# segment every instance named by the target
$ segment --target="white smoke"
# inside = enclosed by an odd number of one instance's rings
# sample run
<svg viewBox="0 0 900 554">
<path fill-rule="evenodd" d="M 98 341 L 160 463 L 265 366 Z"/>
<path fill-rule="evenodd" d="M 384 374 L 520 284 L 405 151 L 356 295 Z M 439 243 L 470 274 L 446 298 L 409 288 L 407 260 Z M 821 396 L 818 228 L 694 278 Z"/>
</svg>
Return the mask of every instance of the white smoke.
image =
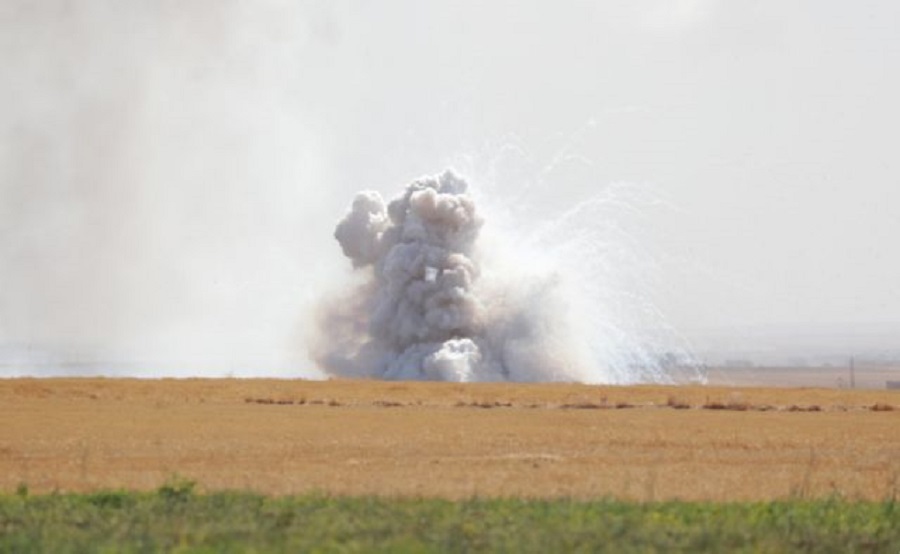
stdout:
<svg viewBox="0 0 900 554">
<path fill-rule="evenodd" d="M 528 260 L 527 251 L 508 256 L 489 249 L 479 240 L 485 221 L 468 189 L 467 182 L 450 170 L 438 176 L 421 178 L 410 184 L 402 194 L 387 204 L 377 192 L 360 192 L 334 233 L 343 251 L 364 278 L 349 297 L 332 300 L 322 307 L 320 333 L 310 348 L 323 369 L 335 376 L 458 381 L 609 381 L 607 370 L 598 372 L 591 355 L 590 334 L 585 332 L 579 295 L 565 275 L 551 268 L 541 271 L 539 263 L 530 268 L 527 261 L 511 266 L 508 259 Z"/>
</svg>

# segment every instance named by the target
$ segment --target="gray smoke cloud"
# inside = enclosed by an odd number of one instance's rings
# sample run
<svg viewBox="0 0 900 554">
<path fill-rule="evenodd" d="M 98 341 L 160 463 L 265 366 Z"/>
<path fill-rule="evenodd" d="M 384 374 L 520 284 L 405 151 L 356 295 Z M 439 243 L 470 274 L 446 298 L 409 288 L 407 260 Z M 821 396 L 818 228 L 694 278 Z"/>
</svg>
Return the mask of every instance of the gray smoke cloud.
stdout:
<svg viewBox="0 0 900 554">
<path fill-rule="evenodd" d="M 564 311 L 553 303 L 556 291 L 554 275 L 531 278 L 520 272 L 507 279 L 483 274 L 491 259 L 478 242 L 485 222 L 463 178 L 449 170 L 438 176 L 421 178 L 409 184 L 401 195 L 387 203 L 376 191 L 358 192 L 350 210 L 337 226 L 335 236 L 347 258 L 365 278 L 349 297 L 332 300 L 321 309 L 321 332 L 312 346 L 317 360 L 326 371 L 335 376 L 448 381 L 512 381 L 585 380 L 575 347 L 557 342 L 569 330 Z"/>
</svg>

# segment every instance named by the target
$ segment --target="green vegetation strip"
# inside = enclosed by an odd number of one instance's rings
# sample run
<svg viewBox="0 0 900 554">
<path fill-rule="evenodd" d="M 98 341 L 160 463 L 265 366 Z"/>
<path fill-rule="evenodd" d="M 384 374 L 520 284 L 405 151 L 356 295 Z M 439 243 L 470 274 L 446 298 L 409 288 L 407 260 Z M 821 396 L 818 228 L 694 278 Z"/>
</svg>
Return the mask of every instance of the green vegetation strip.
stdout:
<svg viewBox="0 0 900 554">
<path fill-rule="evenodd" d="M 701 503 L 685 502 L 633 503 L 611 500 L 589 501 L 498 499 L 476 499 L 457 502 L 433 499 L 390 499 L 371 497 L 334 497 L 315 495 L 277 498 L 245 493 L 196 494 L 190 484 L 167 485 L 152 493 L 110 492 L 30 496 L 23 486 L 16 495 L 0 495 L 0 552 L 260 552 L 275 551 L 364 552 L 466 552 L 489 551 L 524 552 L 648 552 L 797 551 L 818 552 L 900 552 L 900 502 L 853 502 L 839 499 L 786 501 L 769 503 Z"/>
</svg>

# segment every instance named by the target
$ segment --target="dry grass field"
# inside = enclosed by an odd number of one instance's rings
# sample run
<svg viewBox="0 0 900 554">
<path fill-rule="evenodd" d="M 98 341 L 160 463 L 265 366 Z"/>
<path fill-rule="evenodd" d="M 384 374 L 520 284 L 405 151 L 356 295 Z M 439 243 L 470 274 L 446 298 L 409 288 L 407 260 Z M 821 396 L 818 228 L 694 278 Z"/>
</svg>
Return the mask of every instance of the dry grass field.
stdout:
<svg viewBox="0 0 900 554">
<path fill-rule="evenodd" d="M 900 494 L 900 391 L 695 387 L 402 383 L 353 381 L 54 379 L 0 379 L 0 490 L 11 491 L 24 482 L 33 492 L 155 488 L 174 476 L 196 481 L 200 490 L 242 489 L 277 495 L 318 491 L 336 494 L 447 497 L 494 496 L 712 500 L 746 500 L 837 495 L 878 500 Z"/>
</svg>

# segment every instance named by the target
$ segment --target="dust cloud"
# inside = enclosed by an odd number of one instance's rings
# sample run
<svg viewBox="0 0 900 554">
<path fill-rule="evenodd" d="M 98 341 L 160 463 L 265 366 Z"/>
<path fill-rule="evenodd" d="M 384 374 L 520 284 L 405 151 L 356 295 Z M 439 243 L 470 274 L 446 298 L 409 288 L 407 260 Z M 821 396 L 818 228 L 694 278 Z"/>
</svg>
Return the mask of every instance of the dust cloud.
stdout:
<svg viewBox="0 0 900 554">
<path fill-rule="evenodd" d="M 560 381 L 605 382 L 664 381 L 669 379 L 652 357 L 644 345 L 626 345 L 606 328 L 595 325 L 596 316 L 613 323 L 616 316 L 596 300 L 596 289 L 608 287 L 610 283 L 584 281 L 585 275 L 559 258 L 548 260 L 539 250 L 582 257 L 589 267 L 598 260 L 597 244 L 564 238 L 574 250 L 561 243 L 548 250 L 540 241 L 519 240 L 502 247 L 498 241 L 479 241 L 486 222 L 464 178 L 450 171 L 412 181 L 399 196 L 387 202 L 375 191 L 358 192 L 349 211 L 337 226 L 334 235 L 361 280 L 319 307 L 319 332 L 310 345 L 315 359 L 331 376 L 454 381 Z M 522 222 L 526 228 L 542 229 L 541 221 Z M 613 357 L 599 355 L 612 345 Z"/>
<path fill-rule="evenodd" d="M 308 112 L 316 91 L 297 93 L 305 79 L 289 64 L 302 63 L 320 41 L 303 5 L 251 5 L 202 1 L 189 4 L 166 2 L 12 2 L 0 8 L 1 58 L 0 85 L 0 375 L 316 375 L 295 339 L 318 273 L 302 264 L 327 242 L 299 239 L 318 236 L 310 230 L 329 226 L 320 209 L 328 204 L 328 191 L 306 185 L 324 180 L 324 157 Z"/>
<path fill-rule="evenodd" d="M 509 136 L 514 121 L 524 124 L 532 145 L 587 111 L 579 109 L 562 118 L 557 111 L 478 92 L 464 82 L 470 78 L 507 92 L 510 80 L 494 63 L 478 67 L 483 44 L 497 43 L 492 24 L 462 53 L 461 66 L 478 69 L 471 75 L 436 64 L 445 48 L 455 55 L 459 49 L 430 32 L 416 37 L 427 49 L 409 48 L 403 30 L 429 28 L 410 24 L 418 12 L 324 2 L 84 2 L 11 0 L 0 7 L 0 252 L 0 375 L 255 376 L 320 377 L 327 374 L 430 379 L 621 382 L 665 380 L 658 361 L 665 352 L 647 343 L 640 330 L 657 324 L 644 281 L 652 274 L 629 239 L 616 233 L 622 198 L 584 199 L 580 191 L 616 191 L 594 168 L 584 180 L 562 179 L 552 182 L 553 210 L 517 177 L 504 180 L 526 201 L 490 191 L 482 176 L 463 167 L 474 187 L 453 172 L 421 179 L 390 202 L 371 192 L 359 196 L 337 235 L 354 268 L 348 284 L 330 230 L 361 182 L 376 189 L 444 166 L 479 149 L 480 141 Z M 418 75 L 431 75 L 433 94 L 420 94 Z M 322 302 L 322 291 L 335 282 L 346 292 Z M 513 76 L 534 76 L 531 62 L 514 68 Z M 540 207 L 541 216 L 516 212 L 518 204 Z M 466 111 L 466 104 L 476 100 L 491 109 Z M 440 11 L 419 14 L 449 24 Z"/>
</svg>

